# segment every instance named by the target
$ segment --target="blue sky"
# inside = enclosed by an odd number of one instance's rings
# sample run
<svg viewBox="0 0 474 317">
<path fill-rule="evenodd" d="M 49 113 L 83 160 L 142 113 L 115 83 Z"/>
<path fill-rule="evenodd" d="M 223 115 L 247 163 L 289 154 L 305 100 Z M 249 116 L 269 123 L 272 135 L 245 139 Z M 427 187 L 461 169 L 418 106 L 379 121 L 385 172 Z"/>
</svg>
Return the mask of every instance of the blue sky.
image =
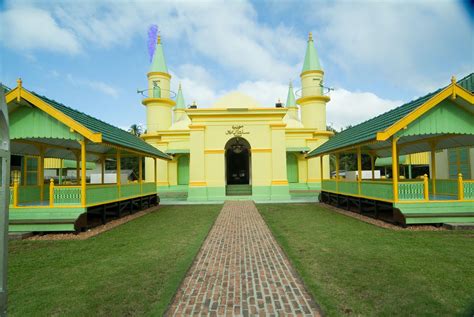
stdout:
<svg viewBox="0 0 474 317">
<path fill-rule="evenodd" d="M 324 70 L 326 85 L 334 88 L 328 108 L 328 122 L 337 127 L 357 123 L 449 83 L 451 75 L 461 78 L 474 70 L 474 31 L 472 13 L 466 2 L 442 1 L 343 1 L 339 2 L 313 1 L 177 1 L 87 1 L 5 1 L 0 7 L 1 82 L 11 87 L 20 76 L 25 87 L 116 125 L 125 128 L 132 124 L 145 122 L 145 111 L 135 90 L 145 88 L 149 61 L 147 50 L 147 28 L 153 23 L 159 26 L 169 70 L 173 74 L 172 87 L 176 92 L 178 81 L 182 83 L 185 99 L 189 105 L 194 99 L 200 107 L 208 107 L 220 96 L 235 89 L 254 97 L 266 106 L 271 106 L 279 99 L 286 100 L 288 82 L 292 80 L 297 91 L 308 31 L 312 31 Z"/>
</svg>

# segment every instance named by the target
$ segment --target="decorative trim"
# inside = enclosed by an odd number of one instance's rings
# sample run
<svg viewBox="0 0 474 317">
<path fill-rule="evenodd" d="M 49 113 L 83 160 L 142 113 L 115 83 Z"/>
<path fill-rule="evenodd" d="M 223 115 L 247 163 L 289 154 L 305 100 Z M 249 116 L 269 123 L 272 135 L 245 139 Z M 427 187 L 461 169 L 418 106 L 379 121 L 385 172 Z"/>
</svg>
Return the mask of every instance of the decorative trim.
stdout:
<svg viewBox="0 0 474 317">
<path fill-rule="evenodd" d="M 302 97 L 296 100 L 297 104 L 301 105 L 299 106 L 304 106 L 313 101 L 319 101 L 328 102 L 330 101 L 330 97 L 328 96 L 318 96 L 314 95 L 316 96 L 310 96 Z"/>
<path fill-rule="evenodd" d="M 307 183 L 317 182 L 318 183 L 322 181 L 321 179 L 307 179 Z"/>
<path fill-rule="evenodd" d="M 152 76 L 163 76 L 168 78 L 169 79 L 173 78 L 172 77 L 170 74 L 162 72 L 150 72 L 147 74 L 147 78 L 150 78 Z"/>
<path fill-rule="evenodd" d="M 319 74 L 324 75 L 324 71 L 322 70 L 307 70 L 309 71 L 305 71 L 300 74 L 300 78 L 301 77 L 311 74 Z"/>
<path fill-rule="evenodd" d="M 272 148 L 252 148 L 250 149 L 251 153 L 270 153 L 272 152 Z"/>
<path fill-rule="evenodd" d="M 142 104 L 146 106 L 153 102 L 157 102 L 162 103 L 166 105 L 171 107 L 176 105 L 176 103 L 174 100 L 167 98 L 146 98 L 142 100 Z"/>
<path fill-rule="evenodd" d="M 224 154 L 225 152 L 225 150 L 223 149 L 205 149 L 204 152 L 206 154 Z"/>
<path fill-rule="evenodd" d="M 287 126 L 287 124 L 285 123 L 271 123 L 268 125 L 272 128 L 283 128 Z"/>
<path fill-rule="evenodd" d="M 205 130 L 206 126 L 207 125 L 201 124 L 190 124 L 189 127 L 190 129 L 195 130 Z"/>
<path fill-rule="evenodd" d="M 286 180 L 272 180 L 271 184 L 274 185 L 288 185 L 288 181 Z"/>
<path fill-rule="evenodd" d="M 190 187 L 194 186 L 195 187 L 203 187 L 207 186 L 207 182 L 205 181 L 190 181 L 189 184 Z"/>
</svg>

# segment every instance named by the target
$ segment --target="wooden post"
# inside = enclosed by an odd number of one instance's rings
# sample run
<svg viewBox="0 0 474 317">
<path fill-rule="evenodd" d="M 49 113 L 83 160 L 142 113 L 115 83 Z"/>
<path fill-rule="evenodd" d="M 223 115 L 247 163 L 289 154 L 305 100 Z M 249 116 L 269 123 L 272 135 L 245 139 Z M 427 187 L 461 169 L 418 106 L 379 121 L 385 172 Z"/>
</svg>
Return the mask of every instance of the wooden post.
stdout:
<svg viewBox="0 0 474 317">
<path fill-rule="evenodd" d="M 158 159 L 154 158 L 154 176 L 155 188 L 157 185 L 157 181 L 158 183 L 157 176 L 158 176 L 157 171 L 157 160 Z"/>
<path fill-rule="evenodd" d="M 139 181 L 140 193 L 142 193 L 142 180 L 143 176 L 142 173 L 143 175 L 142 166 L 142 158 L 141 154 L 138 158 L 139 170 Z"/>
<path fill-rule="evenodd" d="M 80 157 L 78 153 L 76 153 L 76 182 L 78 186 L 80 184 L 79 179 L 80 181 Z"/>
<path fill-rule="evenodd" d="M 323 170 L 324 172 L 323 165 L 323 159 L 324 155 L 321 155 L 320 158 L 320 175 L 321 189 L 322 187 L 322 183 L 324 179 L 324 174 Z"/>
<path fill-rule="evenodd" d="M 429 188 L 428 175 L 426 174 L 425 173 L 423 177 L 424 187 L 424 198 L 427 202 L 429 199 Z"/>
<path fill-rule="evenodd" d="M 101 184 L 104 184 L 105 180 L 105 157 L 103 154 L 101 157 Z"/>
<path fill-rule="evenodd" d="M 50 197 L 49 200 L 49 206 L 52 207 L 54 206 L 54 181 L 51 177 L 50 181 L 49 194 Z"/>
<path fill-rule="evenodd" d="M 122 197 L 121 196 L 121 155 L 120 150 L 117 149 L 116 160 L 116 180 L 118 188 L 118 198 Z"/>
<path fill-rule="evenodd" d="M 461 173 L 459 173 L 458 176 L 458 200 L 464 200 L 464 193 L 463 182 L 463 178 Z"/>
<path fill-rule="evenodd" d="M 62 185 L 62 179 L 64 160 L 62 159 L 60 159 L 60 165 L 59 169 L 58 182 L 59 185 Z"/>
<path fill-rule="evenodd" d="M 375 178 L 375 168 L 374 163 L 375 165 L 374 156 L 373 154 L 370 154 L 371 166 L 371 177 L 373 181 Z"/>
<path fill-rule="evenodd" d="M 16 179 L 14 180 L 13 193 L 13 206 L 16 207 L 18 206 L 18 194 L 19 187 L 18 180 Z"/>
<path fill-rule="evenodd" d="M 336 192 L 338 192 L 339 188 L 339 153 L 336 153 Z"/>
<path fill-rule="evenodd" d="M 27 184 L 27 171 L 28 173 L 27 166 L 28 156 L 24 156 L 24 166 L 23 170 L 24 168 L 23 174 L 24 178 L 23 176 L 23 186 L 26 186 Z"/>
<path fill-rule="evenodd" d="M 392 171 L 393 191 L 393 199 L 394 201 L 398 201 L 398 170 L 399 168 L 398 163 L 398 159 L 397 144 L 398 138 L 396 137 L 392 137 Z"/>
<path fill-rule="evenodd" d="M 357 180 L 358 184 L 358 195 L 362 194 L 361 193 L 361 189 L 362 173 L 362 169 L 361 152 L 361 146 L 357 147 L 357 160 L 358 176 Z"/>
<path fill-rule="evenodd" d="M 84 141 L 79 141 L 79 142 L 81 146 L 81 203 L 83 207 L 85 207 L 87 202 L 86 195 L 86 140 L 82 140 Z"/>
<path fill-rule="evenodd" d="M 431 144 L 431 167 L 432 171 L 431 172 L 432 190 L 433 195 L 437 194 L 436 193 L 436 161 L 435 144 Z"/>
<path fill-rule="evenodd" d="M 40 146 L 39 150 L 40 154 L 38 164 L 38 170 L 39 168 L 38 175 L 38 180 L 40 188 L 40 201 L 42 202 L 44 199 L 44 147 L 42 146 Z"/>
</svg>

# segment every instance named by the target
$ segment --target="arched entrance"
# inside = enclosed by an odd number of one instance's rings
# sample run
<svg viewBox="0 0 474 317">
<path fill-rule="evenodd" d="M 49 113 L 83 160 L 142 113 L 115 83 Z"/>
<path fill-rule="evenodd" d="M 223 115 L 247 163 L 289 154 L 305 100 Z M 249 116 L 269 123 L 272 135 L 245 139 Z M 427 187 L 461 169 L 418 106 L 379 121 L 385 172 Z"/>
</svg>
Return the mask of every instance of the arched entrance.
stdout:
<svg viewBox="0 0 474 317">
<path fill-rule="evenodd" d="M 248 141 L 240 137 L 235 137 L 230 139 L 225 146 L 225 154 L 226 190 L 227 195 L 251 195 L 251 164 L 250 145 Z"/>
</svg>

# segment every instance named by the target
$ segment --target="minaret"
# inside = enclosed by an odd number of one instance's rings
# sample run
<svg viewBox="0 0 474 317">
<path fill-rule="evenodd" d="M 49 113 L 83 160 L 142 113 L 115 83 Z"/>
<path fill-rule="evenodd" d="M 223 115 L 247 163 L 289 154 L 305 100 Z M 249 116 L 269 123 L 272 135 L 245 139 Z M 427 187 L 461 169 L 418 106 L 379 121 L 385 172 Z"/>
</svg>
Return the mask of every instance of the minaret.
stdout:
<svg viewBox="0 0 474 317">
<path fill-rule="evenodd" d="M 174 122 L 172 126 L 171 125 L 171 129 L 175 130 L 180 129 L 189 129 L 188 125 L 192 122 L 191 121 L 185 111 L 186 107 L 185 108 L 185 103 L 183 95 L 182 90 L 181 84 L 179 84 L 179 87 L 176 100 L 176 106 L 174 109 Z"/>
<path fill-rule="evenodd" d="M 292 83 L 290 80 L 287 99 L 286 103 L 286 107 L 288 108 L 287 114 L 285 116 L 283 120 L 287 124 L 287 128 L 303 128 L 303 126 L 298 117 L 298 108 L 296 104 L 295 97 L 293 89 Z"/>
<path fill-rule="evenodd" d="M 310 128 L 325 131 L 326 129 L 326 104 L 330 99 L 329 97 L 323 95 L 323 79 L 324 73 L 321 68 L 317 52 L 315 48 L 311 31 L 309 35 L 305 58 L 302 73 L 300 74 L 302 89 L 302 96 L 297 101 L 301 108 L 301 120 L 305 128 Z"/>
<path fill-rule="evenodd" d="M 153 57 L 150 69 L 147 75 L 148 79 L 148 97 L 141 102 L 147 107 L 147 134 L 152 134 L 159 130 L 165 130 L 169 129 L 172 123 L 172 107 L 176 104 L 170 97 L 170 84 L 171 76 L 168 71 L 161 42 L 161 38 L 158 34 L 156 48 Z"/>
</svg>

